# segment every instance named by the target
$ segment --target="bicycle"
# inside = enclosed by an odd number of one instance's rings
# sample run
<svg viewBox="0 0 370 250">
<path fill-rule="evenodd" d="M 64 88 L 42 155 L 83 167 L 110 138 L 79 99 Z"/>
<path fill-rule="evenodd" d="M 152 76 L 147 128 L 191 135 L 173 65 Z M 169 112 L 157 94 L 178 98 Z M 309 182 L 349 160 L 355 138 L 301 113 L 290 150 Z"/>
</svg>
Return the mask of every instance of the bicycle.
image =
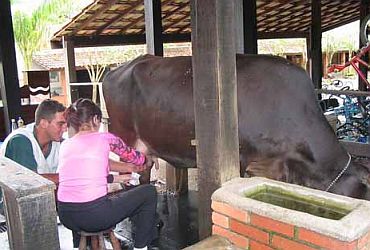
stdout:
<svg viewBox="0 0 370 250">
<path fill-rule="evenodd" d="M 339 95 L 339 98 L 343 99 L 343 105 L 332 109 L 337 116 L 344 116 L 344 121 L 338 127 L 336 132 L 338 139 L 342 139 L 352 141 L 367 143 L 369 136 L 370 112 L 370 101 L 359 97 L 351 97 L 347 95 Z M 346 90 L 347 88 L 345 87 L 341 90 Z"/>
<path fill-rule="evenodd" d="M 362 65 L 368 68 L 370 67 L 368 63 L 361 59 L 363 56 L 367 54 L 370 50 L 370 45 L 369 41 L 370 35 L 370 15 L 367 15 L 364 19 L 360 27 L 360 39 L 362 43 L 363 44 L 367 44 L 362 48 L 348 61 L 344 64 L 332 64 L 328 69 L 328 73 L 337 72 L 339 72 L 343 70 L 349 66 L 352 66 L 356 72 L 366 85 L 368 90 L 369 88 L 370 90 L 370 84 L 366 77 L 360 69 L 360 65 Z"/>
</svg>

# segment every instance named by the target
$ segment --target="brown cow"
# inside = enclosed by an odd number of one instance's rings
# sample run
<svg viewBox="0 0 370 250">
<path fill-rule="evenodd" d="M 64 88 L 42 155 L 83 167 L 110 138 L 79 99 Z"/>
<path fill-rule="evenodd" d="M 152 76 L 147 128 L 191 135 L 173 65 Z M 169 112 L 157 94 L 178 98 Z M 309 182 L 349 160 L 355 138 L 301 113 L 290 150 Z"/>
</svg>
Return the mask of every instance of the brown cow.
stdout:
<svg viewBox="0 0 370 250">
<path fill-rule="evenodd" d="M 348 164 L 348 168 L 328 191 L 349 196 L 370 199 L 367 179 L 369 174 L 367 169 L 353 160 L 339 142 L 322 113 L 317 101 L 312 82 L 303 69 L 280 57 L 256 55 L 237 55 L 237 70 L 239 125 L 240 161 L 242 176 L 246 171 L 249 176 L 262 176 L 319 189 L 326 190 L 330 184 Z M 191 57 L 180 57 L 166 58 L 144 55 L 110 72 L 104 79 L 103 90 L 111 122 L 110 130 L 125 139 L 130 145 L 134 145 L 139 141 L 143 142 L 150 152 L 177 167 L 195 167 L 196 161 L 195 148 L 191 146 L 190 140 L 195 139 Z"/>
</svg>

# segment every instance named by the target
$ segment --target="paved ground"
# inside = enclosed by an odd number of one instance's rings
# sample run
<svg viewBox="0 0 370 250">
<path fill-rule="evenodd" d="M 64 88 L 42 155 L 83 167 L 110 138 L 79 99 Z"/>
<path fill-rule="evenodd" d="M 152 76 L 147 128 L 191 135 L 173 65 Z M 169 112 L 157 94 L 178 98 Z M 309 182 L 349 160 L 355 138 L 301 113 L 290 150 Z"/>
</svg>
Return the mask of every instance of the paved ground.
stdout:
<svg viewBox="0 0 370 250">
<path fill-rule="evenodd" d="M 64 226 L 60 225 L 58 227 L 59 238 L 61 247 L 61 250 L 69 250 L 73 249 L 72 242 L 72 236 L 71 231 L 65 228 Z M 7 234 L 6 232 L 2 232 L 4 233 L 0 233 L 0 249 L 3 250 L 9 250 L 9 244 Z"/>
<path fill-rule="evenodd" d="M 179 250 L 196 243 L 198 240 L 197 205 L 197 193 L 194 191 L 190 191 L 188 195 L 184 195 L 180 197 L 164 192 L 159 192 L 157 211 L 161 220 L 163 221 L 163 226 L 160 232 L 159 242 L 159 248 L 162 250 Z M 58 228 L 61 250 L 69 250 L 73 249 L 72 244 L 72 232 L 60 224 Z M 0 250 L 9 250 L 9 244 L 6 231 L 0 234 Z M 125 229 L 123 230 L 119 230 L 117 233 L 127 239 L 129 232 Z M 112 249 L 108 244 L 107 249 Z M 128 227 L 124 226 L 124 228 L 131 229 Z"/>
</svg>

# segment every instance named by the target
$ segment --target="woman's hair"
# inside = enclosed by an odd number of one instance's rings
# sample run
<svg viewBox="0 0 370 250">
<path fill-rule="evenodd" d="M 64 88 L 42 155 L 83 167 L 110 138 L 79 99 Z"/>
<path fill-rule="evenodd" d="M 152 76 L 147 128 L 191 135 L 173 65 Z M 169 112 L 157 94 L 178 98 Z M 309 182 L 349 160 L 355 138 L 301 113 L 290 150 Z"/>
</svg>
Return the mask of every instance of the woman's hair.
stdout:
<svg viewBox="0 0 370 250">
<path fill-rule="evenodd" d="M 76 132 L 80 131 L 82 125 L 83 126 L 90 126 L 90 122 L 93 121 L 93 117 L 96 116 L 99 121 L 100 121 L 102 117 L 102 113 L 100 109 L 92 100 L 84 98 L 80 98 L 68 107 L 65 112 L 65 117 L 67 124 L 68 127 L 73 127 L 76 131 Z"/>
</svg>

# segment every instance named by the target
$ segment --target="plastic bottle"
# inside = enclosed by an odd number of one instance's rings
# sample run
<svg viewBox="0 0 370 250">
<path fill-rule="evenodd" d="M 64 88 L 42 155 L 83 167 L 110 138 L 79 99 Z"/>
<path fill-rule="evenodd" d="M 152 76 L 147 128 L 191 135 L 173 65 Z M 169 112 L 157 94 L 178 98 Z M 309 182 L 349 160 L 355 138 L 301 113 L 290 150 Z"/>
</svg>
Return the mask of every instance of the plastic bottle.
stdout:
<svg viewBox="0 0 370 250">
<path fill-rule="evenodd" d="M 25 127 L 24 122 L 24 120 L 20 117 L 19 116 L 17 122 L 18 128 Z"/>
<path fill-rule="evenodd" d="M 11 131 L 13 131 L 17 129 L 18 127 L 17 128 L 17 124 L 15 120 L 16 119 L 11 119 Z"/>
</svg>

